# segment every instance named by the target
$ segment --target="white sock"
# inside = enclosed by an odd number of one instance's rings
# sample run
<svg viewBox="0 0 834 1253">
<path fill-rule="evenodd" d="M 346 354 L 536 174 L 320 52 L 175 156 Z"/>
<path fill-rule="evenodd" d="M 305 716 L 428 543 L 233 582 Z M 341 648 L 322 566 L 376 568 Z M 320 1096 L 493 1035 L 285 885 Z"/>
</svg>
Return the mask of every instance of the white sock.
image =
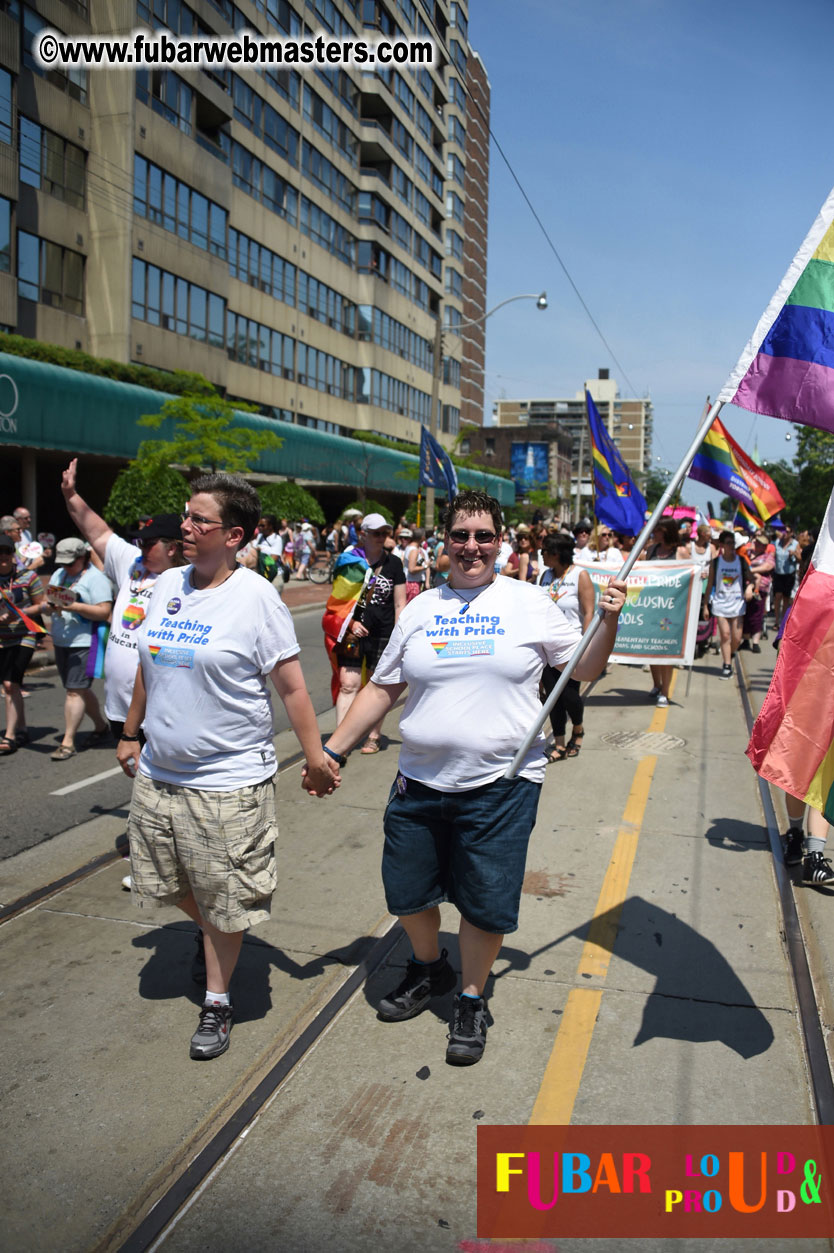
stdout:
<svg viewBox="0 0 834 1253">
<path fill-rule="evenodd" d="M 225 1006 L 230 1005 L 230 999 L 228 993 L 213 992 L 207 989 L 205 996 L 204 1004 L 219 1004 Z"/>
</svg>

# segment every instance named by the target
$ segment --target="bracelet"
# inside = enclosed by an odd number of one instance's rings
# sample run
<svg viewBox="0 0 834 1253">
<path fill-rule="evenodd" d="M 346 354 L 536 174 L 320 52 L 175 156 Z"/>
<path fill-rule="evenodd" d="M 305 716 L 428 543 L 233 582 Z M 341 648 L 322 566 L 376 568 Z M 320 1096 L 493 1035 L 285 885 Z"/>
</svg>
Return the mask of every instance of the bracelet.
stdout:
<svg viewBox="0 0 834 1253">
<path fill-rule="evenodd" d="M 346 758 L 340 755 L 328 747 L 324 745 L 322 747 L 324 752 L 334 760 L 335 760 L 340 767 L 346 766 Z"/>
<path fill-rule="evenodd" d="M 134 742 L 139 742 L 139 735 L 129 735 L 123 734 L 119 737 L 121 741 Z"/>
</svg>

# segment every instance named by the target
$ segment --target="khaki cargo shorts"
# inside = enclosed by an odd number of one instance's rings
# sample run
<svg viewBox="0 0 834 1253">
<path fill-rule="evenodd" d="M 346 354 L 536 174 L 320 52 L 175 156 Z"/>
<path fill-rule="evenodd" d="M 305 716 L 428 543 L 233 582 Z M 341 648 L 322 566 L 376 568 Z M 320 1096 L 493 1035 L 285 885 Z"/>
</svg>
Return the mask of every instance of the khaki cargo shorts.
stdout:
<svg viewBox="0 0 834 1253">
<path fill-rule="evenodd" d="M 140 904 L 176 905 L 192 891 L 201 915 L 223 933 L 234 933 L 268 920 L 277 877 L 274 844 L 277 834 L 274 795 L 274 778 L 233 791 L 208 791 L 156 782 L 139 773 L 134 781 L 128 826 L 133 889 Z"/>
</svg>

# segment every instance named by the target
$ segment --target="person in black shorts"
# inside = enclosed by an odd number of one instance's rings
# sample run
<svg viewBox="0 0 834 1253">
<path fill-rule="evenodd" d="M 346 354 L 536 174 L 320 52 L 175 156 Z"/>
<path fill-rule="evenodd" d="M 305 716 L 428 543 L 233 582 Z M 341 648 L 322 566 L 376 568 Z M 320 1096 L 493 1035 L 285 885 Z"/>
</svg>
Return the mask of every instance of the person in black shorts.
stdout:
<svg viewBox="0 0 834 1253">
<path fill-rule="evenodd" d="M 371 513 L 364 518 L 356 547 L 363 555 L 370 568 L 370 574 L 347 633 L 338 647 L 339 679 L 339 692 L 336 702 L 337 719 L 341 723 L 362 685 L 363 673 L 367 679 L 372 675 L 381 655 L 388 643 L 396 622 L 406 603 L 406 576 L 401 560 L 385 549 L 385 539 L 391 535 L 392 529 L 381 514 Z M 382 723 L 382 718 L 369 732 L 360 752 L 366 755 L 379 752 Z"/>
</svg>

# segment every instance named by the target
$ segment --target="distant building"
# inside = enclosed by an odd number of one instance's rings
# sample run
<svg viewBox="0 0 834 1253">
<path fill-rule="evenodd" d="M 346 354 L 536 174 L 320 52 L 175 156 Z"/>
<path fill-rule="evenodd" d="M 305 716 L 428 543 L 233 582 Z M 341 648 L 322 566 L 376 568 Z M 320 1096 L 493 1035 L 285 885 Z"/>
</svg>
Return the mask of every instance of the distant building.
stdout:
<svg viewBox="0 0 834 1253">
<path fill-rule="evenodd" d="M 546 490 L 550 498 L 560 500 L 560 505 L 556 512 L 560 520 L 569 521 L 572 510 L 571 484 L 572 478 L 571 458 L 572 438 L 558 423 L 541 423 L 533 430 L 527 425 L 469 428 L 461 443 L 461 454 L 482 457 L 485 470 L 497 469 L 510 472 L 516 484 L 517 499 L 522 500 L 530 490 Z"/>
<path fill-rule="evenodd" d="M 621 397 L 616 382 L 609 378 L 609 371 L 601 368 L 597 379 L 588 380 L 573 398 L 500 400 L 493 405 L 493 416 L 496 427 L 540 427 L 556 423 L 570 435 L 572 443 L 571 459 L 574 488 L 579 470 L 579 459 L 582 452 L 583 495 L 586 481 L 590 492 L 589 442 L 584 393 L 587 388 L 598 409 L 607 429 L 628 467 L 637 475 L 650 473 L 652 463 L 652 443 L 653 409 L 650 399 L 626 399 Z"/>
</svg>

